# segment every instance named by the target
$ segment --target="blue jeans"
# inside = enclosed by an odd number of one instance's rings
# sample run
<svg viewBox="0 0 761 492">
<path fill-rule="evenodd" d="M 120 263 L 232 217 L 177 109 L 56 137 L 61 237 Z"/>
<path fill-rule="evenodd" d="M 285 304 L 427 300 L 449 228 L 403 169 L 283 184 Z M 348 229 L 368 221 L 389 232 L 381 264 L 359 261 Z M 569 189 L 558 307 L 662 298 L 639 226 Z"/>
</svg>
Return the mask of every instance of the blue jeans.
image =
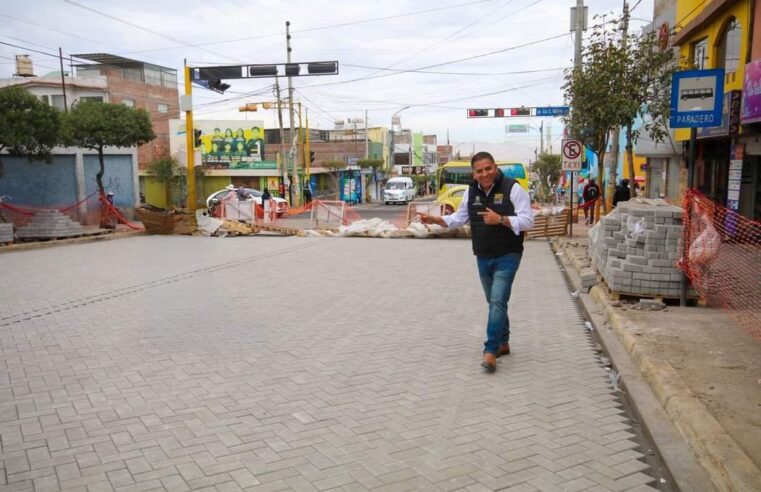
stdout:
<svg viewBox="0 0 761 492">
<path fill-rule="evenodd" d="M 489 307 L 486 337 L 484 352 L 489 352 L 496 355 L 500 345 L 509 341 L 510 328 L 507 310 L 511 292 L 512 285 L 522 257 L 518 252 L 493 258 L 477 257 L 477 263 L 481 282 Z"/>
</svg>

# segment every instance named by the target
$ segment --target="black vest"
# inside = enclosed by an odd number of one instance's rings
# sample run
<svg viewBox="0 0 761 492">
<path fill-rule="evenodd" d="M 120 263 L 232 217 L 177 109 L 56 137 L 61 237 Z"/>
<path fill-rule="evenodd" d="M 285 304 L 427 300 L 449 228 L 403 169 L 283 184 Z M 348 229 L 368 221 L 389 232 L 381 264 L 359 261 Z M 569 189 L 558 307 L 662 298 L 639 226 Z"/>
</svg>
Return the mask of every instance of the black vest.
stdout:
<svg viewBox="0 0 761 492">
<path fill-rule="evenodd" d="M 473 253 L 478 256 L 491 258 L 513 253 L 523 253 L 523 232 L 516 235 L 512 228 L 501 225 L 486 225 L 479 212 L 485 212 L 487 207 L 500 215 L 509 216 L 516 216 L 515 210 L 509 196 L 513 186 L 521 186 L 513 179 L 505 176 L 500 172 L 488 196 L 480 188 L 475 180 L 470 184 L 468 196 L 468 211 L 471 228 Z"/>
</svg>

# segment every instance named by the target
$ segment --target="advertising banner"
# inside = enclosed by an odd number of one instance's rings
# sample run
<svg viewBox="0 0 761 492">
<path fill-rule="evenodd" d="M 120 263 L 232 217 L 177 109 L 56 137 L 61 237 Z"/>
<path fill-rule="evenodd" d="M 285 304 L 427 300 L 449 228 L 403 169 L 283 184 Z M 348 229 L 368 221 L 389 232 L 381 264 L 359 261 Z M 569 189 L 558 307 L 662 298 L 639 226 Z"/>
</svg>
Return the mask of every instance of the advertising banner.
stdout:
<svg viewBox="0 0 761 492">
<path fill-rule="evenodd" d="M 747 63 L 745 67 L 741 121 L 743 124 L 761 121 L 761 59 Z"/>
</svg>

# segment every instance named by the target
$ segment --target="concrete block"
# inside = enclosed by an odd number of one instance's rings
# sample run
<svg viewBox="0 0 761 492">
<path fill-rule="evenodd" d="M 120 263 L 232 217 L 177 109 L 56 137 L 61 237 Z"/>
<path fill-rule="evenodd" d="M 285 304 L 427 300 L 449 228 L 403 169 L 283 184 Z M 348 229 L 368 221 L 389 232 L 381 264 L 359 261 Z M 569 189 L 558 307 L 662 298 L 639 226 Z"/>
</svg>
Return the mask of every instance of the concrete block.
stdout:
<svg viewBox="0 0 761 492">
<path fill-rule="evenodd" d="M 639 305 L 641 309 L 650 311 L 663 310 L 666 306 L 662 301 L 658 300 L 644 299 L 640 299 Z"/>
<path fill-rule="evenodd" d="M 631 255 L 627 257 L 627 260 L 631 263 L 638 265 L 646 265 L 647 263 L 647 259 L 645 255 L 639 256 L 635 255 Z"/>
</svg>

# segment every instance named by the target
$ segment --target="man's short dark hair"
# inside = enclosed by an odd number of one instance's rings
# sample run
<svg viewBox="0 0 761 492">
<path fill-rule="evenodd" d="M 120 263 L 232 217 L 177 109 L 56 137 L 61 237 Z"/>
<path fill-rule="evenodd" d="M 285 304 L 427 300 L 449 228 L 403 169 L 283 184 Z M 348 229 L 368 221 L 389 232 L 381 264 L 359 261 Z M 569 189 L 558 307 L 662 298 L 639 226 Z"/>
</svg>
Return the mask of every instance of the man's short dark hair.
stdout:
<svg viewBox="0 0 761 492">
<path fill-rule="evenodd" d="M 475 163 L 475 162 L 483 160 L 489 160 L 492 164 L 496 164 L 496 163 L 493 157 L 490 153 L 486 152 L 477 152 L 471 159 L 471 167 L 473 167 Z"/>
</svg>

